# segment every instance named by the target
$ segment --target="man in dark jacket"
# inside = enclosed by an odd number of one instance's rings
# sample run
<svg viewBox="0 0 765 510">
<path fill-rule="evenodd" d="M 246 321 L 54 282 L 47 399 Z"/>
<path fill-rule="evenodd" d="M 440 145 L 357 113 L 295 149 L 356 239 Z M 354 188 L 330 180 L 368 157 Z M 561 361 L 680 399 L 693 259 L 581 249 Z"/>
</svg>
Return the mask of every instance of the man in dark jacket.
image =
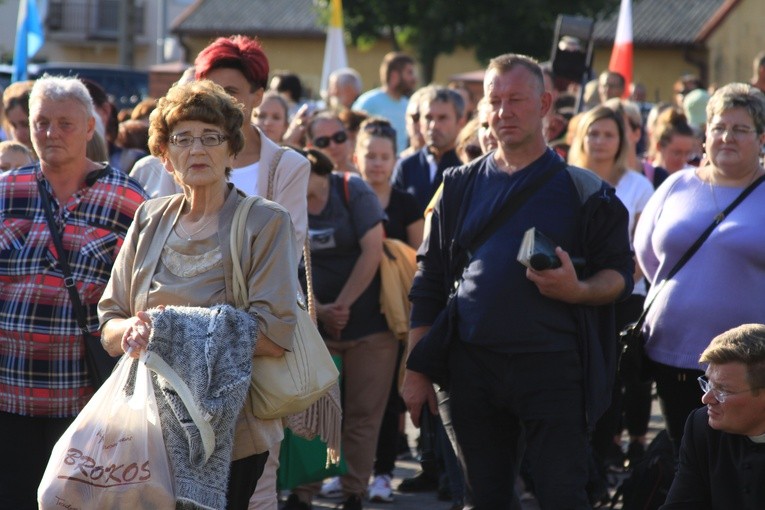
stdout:
<svg viewBox="0 0 765 510">
<path fill-rule="evenodd" d="M 701 356 L 700 363 L 707 363 L 706 376 L 699 379 L 703 394 L 701 401 L 706 407 L 698 409 L 689 416 L 682 441 L 678 469 L 663 510 L 719 510 L 753 508 L 765 508 L 765 392 L 765 324 L 746 324 L 716 336 Z"/>
<path fill-rule="evenodd" d="M 463 97 L 453 90 L 436 86 L 430 86 L 425 88 L 419 97 L 419 115 L 420 129 L 426 143 L 420 151 L 399 161 L 394 169 L 393 176 L 393 186 L 414 196 L 417 200 L 423 213 L 442 182 L 442 176 L 445 169 L 462 164 L 455 151 L 456 139 L 465 122 L 465 107 Z"/>
<path fill-rule="evenodd" d="M 610 187 L 588 171 L 569 167 L 545 144 L 542 123 L 552 103 L 537 62 L 527 57 L 509 54 L 492 59 L 483 83 L 490 106 L 489 125 L 499 144 L 497 150 L 473 162 L 445 172 L 443 194 L 432 215 L 430 233 L 418 253 L 419 267 L 411 292 L 412 306 L 409 362 L 402 393 L 416 425 L 424 402 L 435 408 L 432 379 L 420 361 L 433 362 L 428 350 L 440 340 L 427 332 L 450 309 L 452 327 L 445 360 L 448 381 L 437 381 L 450 391 L 451 416 L 476 510 L 520 508 L 518 498 L 507 484 L 516 477 L 524 450 L 541 508 L 590 508 L 585 488 L 587 480 L 587 431 L 608 405 L 613 384 L 615 341 L 610 303 L 631 292 L 633 265 L 628 239 L 626 211 Z M 555 242 L 560 267 L 540 270 L 525 267 L 515 259 L 525 232 L 533 226 Z M 481 234 L 509 201 L 519 203 L 513 213 Z M 584 259 L 584 265 L 576 270 L 571 257 Z"/>
</svg>

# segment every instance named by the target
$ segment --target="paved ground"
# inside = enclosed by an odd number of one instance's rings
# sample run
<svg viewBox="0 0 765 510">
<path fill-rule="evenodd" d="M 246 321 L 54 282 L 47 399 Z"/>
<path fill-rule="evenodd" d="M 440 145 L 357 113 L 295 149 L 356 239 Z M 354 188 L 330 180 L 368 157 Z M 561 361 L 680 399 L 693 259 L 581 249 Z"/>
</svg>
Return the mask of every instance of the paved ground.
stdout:
<svg viewBox="0 0 765 510">
<path fill-rule="evenodd" d="M 391 503 L 376 503 L 364 502 L 364 510 L 447 510 L 451 509 L 451 503 L 437 500 L 435 492 L 411 494 L 394 492 L 395 501 Z M 397 461 L 392 484 L 394 490 L 403 479 L 414 475 L 419 468 L 419 464 L 415 461 Z M 665 426 L 656 400 L 654 400 L 648 435 L 650 440 Z M 334 509 L 340 504 L 341 500 L 331 500 L 316 498 L 313 505 L 313 509 Z M 418 435 L 418 431 L 408 421 L 407 426 L 407 435 L 411 443 Z M 521 502 L 523 510 L 538 510 L 539 506 L 535 500 Z"/>
</svg>

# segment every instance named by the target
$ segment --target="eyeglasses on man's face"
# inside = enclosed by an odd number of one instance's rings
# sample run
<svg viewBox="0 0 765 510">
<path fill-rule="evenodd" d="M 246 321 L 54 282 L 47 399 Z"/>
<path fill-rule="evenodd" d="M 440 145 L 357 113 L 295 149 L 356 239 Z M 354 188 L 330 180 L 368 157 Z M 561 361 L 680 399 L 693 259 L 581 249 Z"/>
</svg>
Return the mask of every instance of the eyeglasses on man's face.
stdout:
<svg viewBox="0 0 765 510">
<path fill-rule="evenodd" d="M 199 139 L 203 146 L 210 147 L 221 145 L 228 137 L 219 133 L 206 133 L 197 137 L 186 134 L 182 134 L 172 135 L 169 139 L 170 144 L 180 147 L 185 148 L 192 146 L 195 140 Z"/>
<path fill-rule="evenodd" d="M 348 137 L 346 131 L 339 131 L 329 136 L 323 136 L 315 138 L 312 143 L 318 148 L 325 148 L 329 146 L 331 141 L 337 144 L 341 144 L 347 141 Z"/>
<path fill-rule="evenodd" d="M 748 389 L 734 392 L 730 391 L 721 390 L 714 387 L 709 382 L 704 376 L 701 376 L 697 379 L 701 388 L 701 389 L 704 394 L 711 392 L 716 401 L 720 403 L 724 403 L 728 397 L 734 395 L 748 392 L 752 391 L 753 388 Z"/>
</svg>

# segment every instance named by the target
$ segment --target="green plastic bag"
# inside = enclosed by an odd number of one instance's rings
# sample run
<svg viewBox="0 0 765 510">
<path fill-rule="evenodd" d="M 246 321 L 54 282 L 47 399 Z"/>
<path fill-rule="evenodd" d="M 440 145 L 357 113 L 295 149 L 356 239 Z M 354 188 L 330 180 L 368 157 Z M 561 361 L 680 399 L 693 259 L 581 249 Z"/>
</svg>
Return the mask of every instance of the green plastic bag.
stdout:
<svg viewBox="0 0 765 510">
<path fill-rule="evenodd" d="M 288 490 L 309 483 L 318 482 L 330 477 L 342 475 L 347 472 L 347 466 L 341 450 L 340 464 L 326 466 L 326 443 L 319 438 L 308 440 L 294 434 L 288 427 L 281 445 L 280 456 L 280 466 L 277 473 L 277 487 L 281 490 Z M 342 359 L 338 356 L 332 356 L 335 363 L 341 373 Z"/>
<path fill-rule="evenodd" d="M 340 464 L 325 467 L 326 459 L 326 444 L 319 437 L 310 441 L 295 435 L 287 428 L 280 452 L 280 466 L 277 473 L 277 487 L 281 490 L 288 490 L 304 484 L 321 481 L 330 477 L 342 475 L 347 472 L 347 466 L 341 452 Z"/>
</svg>

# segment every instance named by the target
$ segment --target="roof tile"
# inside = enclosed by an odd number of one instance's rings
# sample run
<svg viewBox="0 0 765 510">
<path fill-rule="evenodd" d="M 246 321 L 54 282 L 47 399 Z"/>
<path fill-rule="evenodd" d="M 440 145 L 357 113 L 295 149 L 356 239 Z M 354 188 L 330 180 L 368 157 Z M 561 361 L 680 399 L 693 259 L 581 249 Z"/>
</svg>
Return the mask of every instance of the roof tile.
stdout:
<svg viewBox="0 0 765 510">
<path fill-rule="evenodd" d="M 325 29 L 320 22 L 313 0 L 200 0 L 189 8 L 179 19 L 173 28 L 173 32 L 181 34 L 195 34 L 244 33 L 254 35 L 275 35 L 292 36 L 297 35 L 308 36 L 325 34 Z"/>
<path fill-rule="evenodd" d="M 634 0 L 633 5 L 633 41 L 634 45 L 651 46 L 664 46 L 687 45 L 695 43 L 705 25 L 723 5 L 726 0 Z M 593 36 L 596 43 L 605 44 L 612 44 L 614 40 L 618 18 L 618 9 L 606 19 L 596 22 Z"/>
</svg>

